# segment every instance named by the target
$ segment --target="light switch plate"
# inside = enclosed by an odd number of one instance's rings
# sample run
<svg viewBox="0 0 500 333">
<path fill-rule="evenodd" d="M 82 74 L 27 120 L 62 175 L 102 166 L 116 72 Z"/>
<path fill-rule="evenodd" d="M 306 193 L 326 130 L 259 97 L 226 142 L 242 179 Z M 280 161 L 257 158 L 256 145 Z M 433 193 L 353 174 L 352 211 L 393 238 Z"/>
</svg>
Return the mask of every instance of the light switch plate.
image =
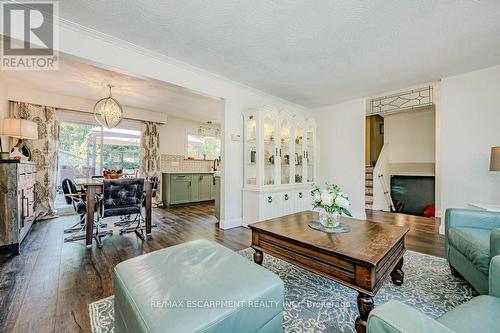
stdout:
<svg viewBox="0 0 500 333">
<path fill-rule="evenodd" d="M 232 141 L 240 141 L 241 139 L 241 135 L 237 134 L 231 134 L 231 137 Z"/>
</svg>

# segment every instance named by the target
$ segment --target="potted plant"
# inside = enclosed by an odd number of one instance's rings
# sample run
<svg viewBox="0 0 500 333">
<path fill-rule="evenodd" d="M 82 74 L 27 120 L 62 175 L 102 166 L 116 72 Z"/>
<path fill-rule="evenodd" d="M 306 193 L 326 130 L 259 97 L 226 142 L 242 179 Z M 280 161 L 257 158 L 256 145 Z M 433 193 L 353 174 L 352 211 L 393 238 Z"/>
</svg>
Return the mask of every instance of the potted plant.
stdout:
<svg viewBox="0 0 500 333">
<path fill-rule="evenodd" d="M 326 228 L 336 228 L 339 224 L 340 216 L 343 215 L 353 217 L 349 210 L 349 200 L 347 195 L 338 185 L 326 183 L 326 189 L 321 189 L 318 185 L 313 185 L 312 195 L 314 199 L 313 210 L 320 210 L 320 223 Z"/>
</svg>

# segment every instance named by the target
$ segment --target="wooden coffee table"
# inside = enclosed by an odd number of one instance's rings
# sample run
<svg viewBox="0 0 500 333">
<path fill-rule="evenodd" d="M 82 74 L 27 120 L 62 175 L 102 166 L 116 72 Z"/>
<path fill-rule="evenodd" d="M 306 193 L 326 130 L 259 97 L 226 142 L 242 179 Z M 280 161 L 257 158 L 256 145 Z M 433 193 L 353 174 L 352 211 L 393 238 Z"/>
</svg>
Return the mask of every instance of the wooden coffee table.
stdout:
<svg viewBox="0 0 500 333">
<path fill-rule="evenodd" d="M 310 211 L 286 216 L 249 225 L 252 231 L 252 247 L 255 251 L 254 260 L 257 264 L 262 264 L 264 252 L 296 265 L 358 291 L 357 304 L 360 314 L 355 323 L 356 332 L 366 332 L 366 323 L 369 314 L 374 307 L 373 298 L 382 285 L 386 277 L 390 275 L 394 284 L 400 286 L 403 282 L 404 274 L 402 270 L 405 247 L 405 236 L 409 229 L 404 227 L 347 218 L 341 218 L 341 222 L 347 224 L 352 228 L 349 233 L 331 234 L 311 229 L 307 223 L 318 219 L 318 214 Z"/>
</svg>

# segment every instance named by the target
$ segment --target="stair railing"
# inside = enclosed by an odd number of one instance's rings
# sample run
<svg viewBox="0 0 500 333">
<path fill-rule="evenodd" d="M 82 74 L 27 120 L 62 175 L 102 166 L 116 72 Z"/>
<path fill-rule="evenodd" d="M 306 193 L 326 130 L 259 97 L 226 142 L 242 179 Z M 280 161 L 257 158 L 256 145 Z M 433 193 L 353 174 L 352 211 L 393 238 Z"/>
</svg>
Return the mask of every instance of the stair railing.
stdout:
<svg viewBox="0 0 500 333">
<path fill-rule="evenodd" d="M 391 196 L 390 191 L 388 187 L 384 177 L 383 174 L 379 174 L 378 177 L 379 181 L 380 180 L 383 191 L 384 196 L 389 207 L 392 213 L 393 212 L 395 211 L 395 207 Z"/>
</svg>

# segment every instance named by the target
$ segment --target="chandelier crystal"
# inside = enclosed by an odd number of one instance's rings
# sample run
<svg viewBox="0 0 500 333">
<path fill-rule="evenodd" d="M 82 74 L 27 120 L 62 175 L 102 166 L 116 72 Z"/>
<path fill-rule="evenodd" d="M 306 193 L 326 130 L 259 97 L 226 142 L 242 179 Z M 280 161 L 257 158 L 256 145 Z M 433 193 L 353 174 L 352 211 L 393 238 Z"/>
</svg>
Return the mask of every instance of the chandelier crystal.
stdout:
<svg viewBox="0 0 500 333">
<path fill-rule="evenodd" d="M 115 99 L 112 96 L 111 90 L 113 86 L 108 83 L 109 92 L 109 96 L 101 99 L 97 101 L 94 107 L 94 116 L 97 122 L 102 126 L 109 128 L 114 128 L 120 123 L 123 118 L 123 110 L 121 104 Z"/>
</svg>

